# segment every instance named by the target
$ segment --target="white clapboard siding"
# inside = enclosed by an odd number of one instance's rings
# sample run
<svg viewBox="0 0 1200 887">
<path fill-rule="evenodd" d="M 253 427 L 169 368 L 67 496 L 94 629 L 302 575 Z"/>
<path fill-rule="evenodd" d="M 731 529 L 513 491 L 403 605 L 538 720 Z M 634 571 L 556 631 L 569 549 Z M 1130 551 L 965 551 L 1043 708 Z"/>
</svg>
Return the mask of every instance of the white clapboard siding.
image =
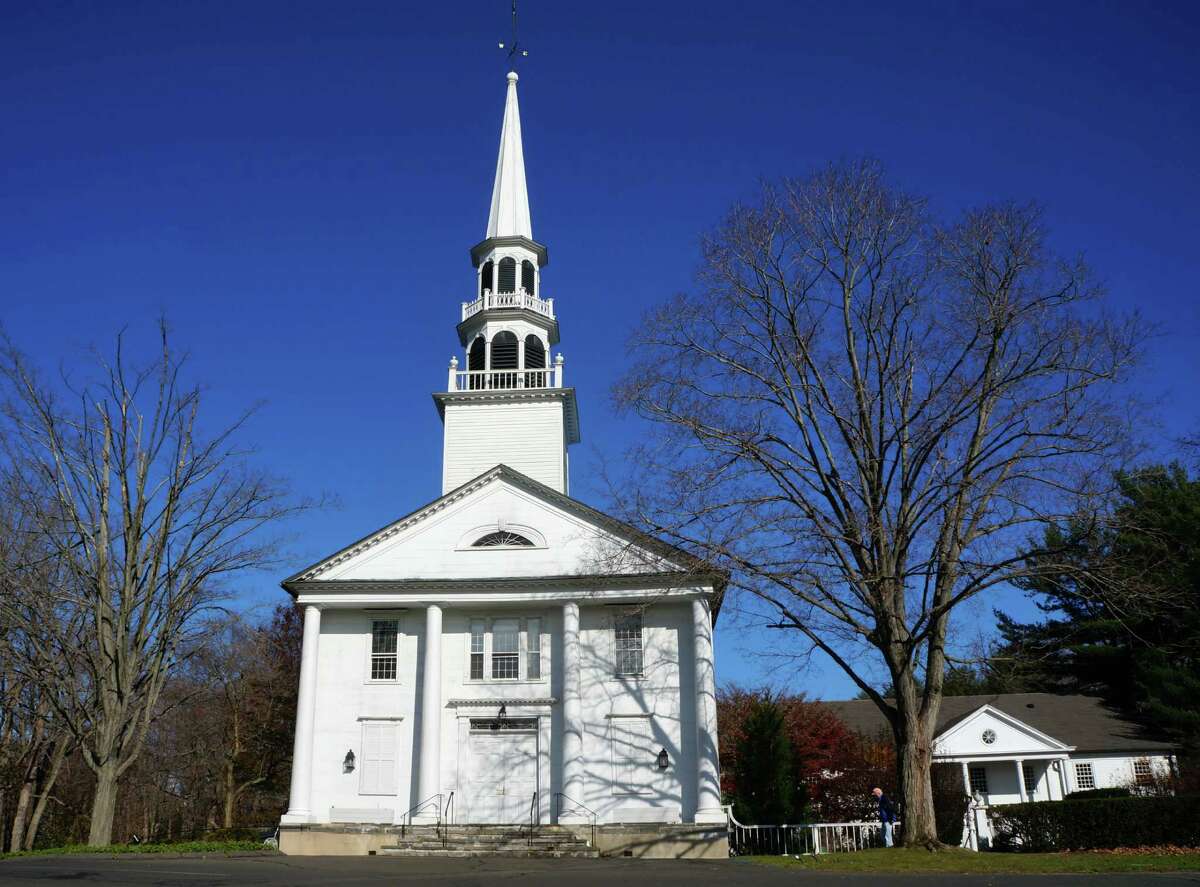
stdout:
<svg viewBox="0 0 1200 887">
<path fill-rule="evenodd" d="M 560 400 L 539 403 L 447 404 L 445 410 L 443 490 L 448 492 L 498 464 L 503 463 L 559 491 L 565 491 L 565 458 L 564 407 Z"/>
</svg>

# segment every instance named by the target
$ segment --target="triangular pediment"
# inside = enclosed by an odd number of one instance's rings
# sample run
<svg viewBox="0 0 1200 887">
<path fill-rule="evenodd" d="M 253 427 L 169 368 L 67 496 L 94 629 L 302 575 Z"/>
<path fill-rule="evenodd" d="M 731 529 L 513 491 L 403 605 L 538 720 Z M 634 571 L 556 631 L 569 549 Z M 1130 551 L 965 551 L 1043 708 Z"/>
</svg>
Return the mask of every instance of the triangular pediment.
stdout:
<svg viewBox="0 0 1200 887">
<path fill-rule="evenodd" d="M 575 576 L 698 573 L 703 566 L 684 552 L 639 533 L 635 529 L 501 464 L 458 488 L 293 575 L 282 584 L 289 590 L 329 582 L 388 582 L 486 580 Z M 498 533 L 519 535 L 529 545 L 476 545 L 480 540 Z"/>
<path fill-rule="evenodd" d="M 940 757 L 974 756 L 979 757 L 1058 753 L 1071 750 L 1071 746 L 1038 730 L 1015 717 L 990 705 L 983 705 L 946 727 L 935 739 L 935 753 Z"/>
</svg>

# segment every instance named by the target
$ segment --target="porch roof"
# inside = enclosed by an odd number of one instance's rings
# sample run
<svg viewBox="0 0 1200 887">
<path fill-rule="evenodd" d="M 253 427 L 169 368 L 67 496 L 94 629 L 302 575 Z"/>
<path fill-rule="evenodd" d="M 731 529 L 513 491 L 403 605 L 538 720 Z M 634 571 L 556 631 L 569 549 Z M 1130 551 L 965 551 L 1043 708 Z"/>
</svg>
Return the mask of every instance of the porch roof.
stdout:
<svg viewBox="0 0 1200 887">
<path fill-rule="evenodd" d="M 944 696 L 935 732 L 939 736 L 984 705 L 989 705 L 1041 732 L 1076 748 L 1074 754 L 1089 752 L 1147 752 L 1170 753 L 1176 746 L 1124 717 L 1095 697 L 1038 693 Z M 833 711 L 852 729 L 865 736 L 891 731 L 886 720 L 876 705 L 870 699 L 822 702 Z"/>
</svg>

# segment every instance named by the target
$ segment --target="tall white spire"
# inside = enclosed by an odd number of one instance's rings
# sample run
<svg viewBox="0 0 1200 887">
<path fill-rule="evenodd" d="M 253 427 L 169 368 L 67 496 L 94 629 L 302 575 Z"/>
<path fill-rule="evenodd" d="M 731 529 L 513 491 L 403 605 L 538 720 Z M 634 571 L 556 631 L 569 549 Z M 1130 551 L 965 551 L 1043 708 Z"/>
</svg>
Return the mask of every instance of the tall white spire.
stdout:
<svg viewBox="0 0 1200 887">
<path fill-rule="evenodd" d="M 505 110 L 486 238 L 520 236 L 532 240 L 531 222 L 525 172 L 517 91 L 518 74 L 511 72 L 507 76 L 508 83 Z"/>
</svg>

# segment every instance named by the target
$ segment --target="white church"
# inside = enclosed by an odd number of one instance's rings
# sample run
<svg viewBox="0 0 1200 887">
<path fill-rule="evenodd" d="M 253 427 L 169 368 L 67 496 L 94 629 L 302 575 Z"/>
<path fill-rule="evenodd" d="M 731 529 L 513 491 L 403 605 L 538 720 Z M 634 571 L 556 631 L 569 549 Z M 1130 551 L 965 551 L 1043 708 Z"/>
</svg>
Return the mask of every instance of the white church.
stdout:
<svg viewBox="0 0 1200 887">
<path fill-rule="evenodd" d="M 569 497 L 569 447 L 581 439 L 576 392 L 565 381 L 554 301 L 542 288 L 547 248 L 532 238 L 515 73 L 510 73 L 486 237 L 469 251 L 475 271 L 474 295 L 455 320 L 463 359 L 451 359 L 445 389 L 432 395 L 444 424 L 442 495 L 283 581 L 304 613 L 303 646 L 289 808 L 281 820 L 280 847 L 286 853 L 459 853 L 527 848 L 527 852 L 669 856 L 727 856 L 726 817 L 720 798 L 712 633 L 723 577 L 681 552 Z"/>
</svg>

